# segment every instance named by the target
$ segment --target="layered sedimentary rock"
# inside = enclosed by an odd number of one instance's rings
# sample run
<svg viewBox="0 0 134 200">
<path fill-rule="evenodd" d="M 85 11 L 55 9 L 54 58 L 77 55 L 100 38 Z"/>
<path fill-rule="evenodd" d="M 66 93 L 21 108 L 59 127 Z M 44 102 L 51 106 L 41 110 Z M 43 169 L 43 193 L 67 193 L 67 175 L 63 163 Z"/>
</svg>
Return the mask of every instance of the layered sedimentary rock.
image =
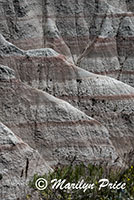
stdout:
<svg viewBox="0 0 134 200">
<path fill-rule="evenodd" d="M 0 199 L 13 200 L 25 199 L 27 192 L 30 192 L 28 188 L 28 182 L 31 176 L 37 172 L 41 173 L 48 172 L 50 168 L 47 163 L 51 166 L 60 163 L 68 164 L 75 156 L 77 161 L 89 161 L 95 163 L 108 162 L 108 164 L 120 165 L 125 163 L 129 164 L 130 155 L 134 148 L 134 87 L 134 65 L 134 8 L 132 0 L 79 0 L 75 1 L 71 0 L 6 0 L 8 1 L 0 0 L 0 122 L 0 162 L 1 194 Z M 39 199 L 35 195 L 32 199 Z"/>
<path fill-rule="evenodd" d="M 59 98 L 66 100 L 74 106 L 83 111 L 88 115 L 94 118 L 102 123 L 109 130 L 112 141 L 117 150 L 119 154 L 123 155 L 124 153 L 129 152 L 134 145 L 133 142 L 134 132 L 133 134 L 134 126 L 133 122 L 134 120 L 134 88 L 121 82 L 107 76 L 97 75 L 84 70 L 76 66 L 66 59 L 66 57 L 49 48 L 45 48 L 43 49 L 39 49 L 23 51 L 21 49 L 21 54 L 14 55 L 14 52 L 11 51 L 7 54 L 4 53 L 1 61 L 6 65 L 11 66 L 16 72 L 18 79 L 30 85 L 31 86 L 47 92 Z M 8 42 L 6 46 L 11 46 Z"/>
<path fill-rule="evenodd" d="M 34 150 L 29 146 L 25 143 L 3 124 L 0 121 L 0 199 L 3 200 L 13 200 L 26 199 L 26 196 L 31 193 L 30 189 L 28 187 L 28 183 L 29 181 L 35 173 L 39 173 L 40 174 L 45 173 L 51 170 L 51 169 L 48 165 L 41 157 L 38 152 Z"/>
<path fill-rule="evenodd" d="M 108 162 L 113 161 L 117 158 L 117 154 L 110 140 L 110 136 L 108 130 L 100 123 L 72 106 L 68 103 L 39 90 L 30 87 L 22 83 L 16 79 L 6 79 L 0 82 L 0 120 L 4 123 L 27 143 L 33 148 L 38 150 L 45 159 L 47 161 L 52 165 L 53 165 L 59 162 L 67 163 L 76 156 L 77 160 L 100 162 L 100 161 L 104 161 Z"/>
<path fill-rule="evenodd" d="M 102 74 L 106 74 L 133 86 L 133 81 L 134 75 L 133 71 L 134 65 L 133 55 L 134 43 L 134 16 L 133 14 L 134 10 L 132 1 L 122 0 L 123 1 L 105 0 L 100 1 L 96 0 L 85 0 L 87 1 L 80 0 L 76 1 L 70 0 L 66 2 L 65 0 L 47 1 L 37 0 L 31 1 L 9 0 L 5 2 L 1 0 L 0 13 L 1 17 L 0 28 L 0 32 L 11 42 L 23 49 L 49 47 L 63 54 L 73 62 L 79 66 L 91 72 Z"/>
<path fill-rule="evenodd" d="M 22 1 L 16 0 L 9 0 L 5 1 L 1 1 L 0 4 L 0 28 L 1 32 L 3 32 L 7 38 L 12 39 L 9 41 L 14 41 L 15 43 L 20 45 L 20 47 L 26 48 L 27 44 L 29 48 L 42 47 L 43 43 L 43 35 L 42 22 L 42 18 L 41 16 L 43 8 L 42 7 L 42 2 L 40 1 L 33 0 L 32 2 L 28 0 L 29 1 L 23 0 Z"/>
</svg>

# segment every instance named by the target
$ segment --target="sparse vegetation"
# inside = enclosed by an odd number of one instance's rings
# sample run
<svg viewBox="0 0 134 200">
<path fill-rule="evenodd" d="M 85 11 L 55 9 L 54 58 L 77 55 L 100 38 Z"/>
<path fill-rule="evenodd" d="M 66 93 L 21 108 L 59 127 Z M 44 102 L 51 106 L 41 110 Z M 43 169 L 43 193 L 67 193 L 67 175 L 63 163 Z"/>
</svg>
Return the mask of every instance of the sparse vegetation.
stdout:
<svg viewBox="0 0 134 200">
<path fill-rule="evenodd" d="M 38 191 L 41 199 L 44 200 L 133 200 L 134 198 L 134 168 L 132 165 L 129 169 L 123 170 L 119 169 L 115 171 L 113 168 L 107 169 L 106 168 L 101 166 L 97 166 L 90 164 L 87 166 L 82 163 L 82 164 L 73 166 L 72 164 L 69 166 L 56 167 L 54 171 L 48 174 L 46 174 L 42 176 L 35 174 L 32 181 L 31 180 L 29 184 L 32 189 L 34 190 L 38 190 L 35 186 L 36 180 L 41 177 L 47 180 L 48 182 L 48 186 L 45 190 L 41 191 Z M 94 189 L 88 189 L 84 192 L 82 189 L 76 190 L 77 189 L 69 190 L 52 189 L 51 179 L 52 181 L 53 179 L 62 180 L 66 179 L 66 183 L 78 183 L 78 181 L 82 180 L 83 178 L 85 183 L 94 183 L 95 185 Z M 124 190 L 122 189 L 117 190 L 111 189 L 108 187 L 103 188 L 99 191 L 99 180 L 101 179 L 104 178 L 108 179 L 111 183 L 115 183 L 116 181 L 119 183 L 126 183 L 126 187 Z"/>
</svg>

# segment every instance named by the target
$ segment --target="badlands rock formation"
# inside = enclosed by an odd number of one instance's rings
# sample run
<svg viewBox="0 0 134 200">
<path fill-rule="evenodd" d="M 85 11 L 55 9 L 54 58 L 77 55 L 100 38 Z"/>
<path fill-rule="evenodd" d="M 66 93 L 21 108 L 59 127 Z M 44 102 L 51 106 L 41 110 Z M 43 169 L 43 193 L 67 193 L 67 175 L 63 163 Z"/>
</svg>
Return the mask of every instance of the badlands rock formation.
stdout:
<svg viewBox="0 0 134 200">
<path fill-rule="evenodd" d="M 28 187 L 28 183 L 32 176 L 36 173 L 45 173 L 52 169 L 46 164 L 46 163 L 41 157 L 38 152 L 34 150 L 13 133 L 13 132 L 0 122 L 0 178 L 0 198 L 3 200 L 23 199 L 30 192 Z"/>
<path fill-rule="evenodd" d="M 26 0 L 8 0 L 0 2 L 0 32 L 11 42 L 23 49 L 30 49 L 48 47 L 52 48 L 58 52 L 63 54 L 73 62 L 79 66 L 91 72 L 102 74 L 106 74 L 133 86 L 133 78 L 134 74 L 133 70 L 134 66 L 133 54 L 134 42 L 134 16 L 133 14 L 134 10 L 133 1 L 129 0 L 100 0 L 102 1 L 94 0 L 76 0 L 78 1 L 70 0 L 69 1 L 63 0 L 32 0 L 34 1 Z"/>
<path fill-rule="evenodd" d="M 4 53 L 3 47 L 0 52 L 3 52 L 3 58 L 1 59 L 4 64 L 12 67 L 16 72 L 18 79 L 35 88 L 45 91 L 54 96 L 67 101 L 88 115 L 94 118 L 99 121 L 105 126 L 106 126 L 110 133 L 111 139 L 115 147 L 117 152 L 122 156 L 126 151 L 130 151 L 134 145 L 133 141 L 134 133 L 133 135 L 134 125 L 134 88 L 128 85 L 107 76 L 97 75 L 84 70 L 76 66 L 68 61 L 64 55 L 59 54 L 54 50 L 49 48 L 30 50 L 24 51 L 20 50 L 21 53 L 13 52 L 10 47 L 12 45 L 5 40 L 5 45 L 7 49 L 9 49 L 8 53 Z"/>
<path fill-rule="evenodd" d="M 65 163 L 69 159 L 73 159 L 74 156 L 77 156 L 77 160 L 90 161 L 95 161 L 93 162 L 104 160 L 113 161 L 117 158 L 117 154 L 110 140 L 110 136 L 108 130 L 100 123 L 96 120 L 88 116 L 79 110 L 75 108 L 68 103 L 64 101 L 54 97 L 45 92 L 30 87 L 22 83 L 16 79 L 6 79 L 0 82 L 0 105 L 1 109 L 0 116 L 0 120 L 6 125 L 15 133 L 20 137 L 33 148 L 38 150 L 45 160 L 52 166 L 59 162 Z M 7 67 L 1 66 L 2 70 L 7 69 Z"/>
<path fill-rule="evenodd" d="M 0 199 L 5 200 L 17 200 L 25 198 L 26 194 L 30 191 L 27 184 L 31 176 L 37 172 L 40 173 L 48 172 L 58 162 L 66 164 L 76 156 L 76 161 L 80 160 L 97 163 L 108 162 L 108 164 L 116 166 L 125 164 L 124 156 L 133 151 L 134 147 L 134 55 L 134 8 L 132 0 L 76 0 L 31 0 L 0 0 L 0 123 L 0 173 L 2 174 Z M 35 200 L 39 199 L 35 195 Z"/>
</svg>

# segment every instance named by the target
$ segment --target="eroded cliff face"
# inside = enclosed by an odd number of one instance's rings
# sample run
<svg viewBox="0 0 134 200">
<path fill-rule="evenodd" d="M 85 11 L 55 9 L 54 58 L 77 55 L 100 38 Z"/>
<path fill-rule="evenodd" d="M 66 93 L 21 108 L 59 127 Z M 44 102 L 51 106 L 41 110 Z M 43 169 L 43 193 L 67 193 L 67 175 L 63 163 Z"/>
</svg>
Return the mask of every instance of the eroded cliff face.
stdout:
<svg viewBox="0 0 134 200">
<path fill-rule="evenodd" d="M 133 57 L 134 39 L 134 17 L 133 13 L 134 9 L 133 2 L 125 0 L 119 1 L 104 0 L 100 1 L 96 0 L 76 0 L 78 1 L 70 0 L 69 1 L 63 0 L 35 0 L 31 2 L 30 0 L 10 0 L 6 1 L 1 1 L 0 13 L 1 15 L 0 29 L 2 34 L 11 42 L 23 49 L 32 49 L 36 48 L 49 47 L 64 55 L 74 63 L 88 71 L 101 74 L 106 74 L 133 86 L 133 79 L 134 71 L 133 73 L 134 63 Z"/>
<path fill-rule="evenodd" d="M 75 108 L 68 103 L 64 101 L 54 97 L 45 92 L 30 87 L 22 83 L 16 79 L 5 79 L 0 82 L 0 105 L 1 109 L 0 116 L 0 120 L 12 130 L 27 143 L 33 148 L 38 150 L 44 158 L 52 166 L 58 163 L 67 163 L 71 160 L 76 156 L 78 160 L 97 162 L 103 161 L 114 162 L 118 155 L 115 150 L 115 149 L 110 140 L 110 136 L 108 130 L 100 123 L 96 120 L 88 116 L 81 111 Z M 3 65 L 3 71 L 5 68 Z"/>
<path fill-rule="evenodd" d="M 3 173 L 2 186 L 3 190 L 1 199 L 12 200 L 16 200 L 25 198 L 25 193 L 30 190 L 26 186 L 30 178 L 36 171 L 40 173 L 48 172 L 54 164 L 61 163 L 67 164 L 76 156 L 76 161 L 83 161 L 97 163 L 108 162 L 109 165 L 119 166 L 124 166 L 125 162 L 124 156 L 134 149 L 134 70 L 134 60 L 133 56 L 134 44 L 134 10 L 133 1 L 123 0 L 100 0 L 76 0 L 54 0 L 9 0 L 0 2 L 0 123 L 0 135 L 1 141 L 0 148 L 1 152 L 0 169 Z M 29 171 L 25 170 L 29 164 Z M 12 184 L 8 183 L 13 179 Z M 36 196 L 32 198 L 39 199 Z"/>
<path fill-rule="evenodd" d="M 27 194 L 31 192 L 28 187 L 28 183 L 30 179 L 36 173 L 46 173 L 51 170 L 51 169 L 45 161 L 41 158 L 40 154 L 25 143 L 3 124 L 0 121 L 0 172 L 1 176 L 0 185 L 0 198 L 3 200 L 21 199 L 25 199 Z"/>
<path fill-rule="evenodd" d="M 91 73 L 81 68 L 76 66 L 68 61 L 65 56 L 58 53 L 52 49 L 48 48 L 31 50 L 24 51 L 20 49 L 20 53 L 17 49 L 16 52 L 11 49 L 12 44 L 5 41 L 5 48 L 1 47 L 1 52 L 3 52 L 3 57 L 1 60 L 4 64 L 12 67 L 16 72 L 17 77 L 23 82 L 33 87 L 46 92 L 54 96 L 64 100 L 68 102 L 91 117 L 95 118 L 97 120 L 103 124 L 108 130 L 110 134 L 111 140 L 116 148 L 116 150 L 121 157 L 125 153 L 130 151 L 133 147 L 134 127 L 134 88 L 128 85 L 107 76 L 104 76 Z M 5 54 L 4 50 L 8 49 Z"/>
</svg>

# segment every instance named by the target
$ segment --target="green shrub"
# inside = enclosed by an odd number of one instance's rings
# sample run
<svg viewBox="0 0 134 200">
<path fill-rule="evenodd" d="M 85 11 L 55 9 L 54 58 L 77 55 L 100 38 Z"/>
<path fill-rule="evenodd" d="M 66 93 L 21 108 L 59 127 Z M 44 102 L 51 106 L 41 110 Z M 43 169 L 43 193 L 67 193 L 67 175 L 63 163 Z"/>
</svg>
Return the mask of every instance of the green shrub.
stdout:
<svg viewBox="0 0 134 200">
<path fill-rule="evenodd" d="M 36 174 L 34 175 L 33 180 L 31 180 L 29 184 L 32 189 L 37 190 L 36 186 L 35 185 L 37 179 L 39 178 L 43 178 L 47 180 L 48 182 L 48 186 L 45 190 L 41 191 L 38 191 L 40 196 L 42 200 L 129 200 L 134 199 L 134 169 L 132 165 L 130 169 L 124 170 L 116 170 L 100 166 L 97 166 L 90 164 L 87 166 L 82 163 L 83 164 L 73 166 L 72 164 L 69 166 L 56 167 L 54 171 L 48 174 L 44 174 L 43 176 L 40 176 Z M 83 190 L 78 190 L 74 189 L 72 190 L 68 190 L 52 189 L 51 179 L 52 180 L 54 179 L 60 179 L 62 180 L 66 179 L 66 183 L 77 183 L 83 179 L 85 183 L 94 183 L 95 185 L 94 189 L 89 189 L 84 192 Z M 103 178 L 107 179 L 112 183 L 116 182 L 121 183 L 126 183 L 126 187 L 123 191 L 122 189 L 117 190 L 110 189 L 107 187 L 100 190 L 98 189 L 99 185 L 98 181 Z"/>
</svg>

